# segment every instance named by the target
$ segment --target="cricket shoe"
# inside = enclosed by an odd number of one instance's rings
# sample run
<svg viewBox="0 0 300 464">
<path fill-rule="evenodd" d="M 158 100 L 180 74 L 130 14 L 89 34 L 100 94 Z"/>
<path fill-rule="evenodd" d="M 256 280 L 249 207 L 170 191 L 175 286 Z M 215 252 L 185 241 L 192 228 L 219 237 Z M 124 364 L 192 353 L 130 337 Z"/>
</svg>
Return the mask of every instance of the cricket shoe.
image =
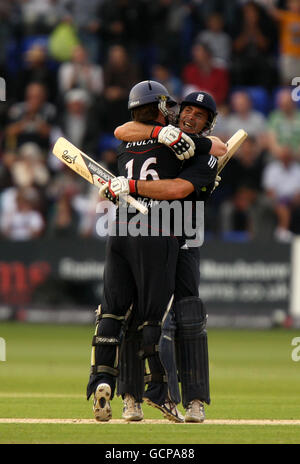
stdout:
<svg viewBox="0 0 300 464">
<path fill-rule="evenodd" d="M 145 402 L 147 404 L 158 409 L 163 413 L 164 417 L 173 422 L 182 423 L 184 422 L 184 417 L 177 408 L 176 403 L 172 402 L 168 397 L 162 405 L 160 405 L 152 401 L 149 398 L 145 397 L 143 399 Z"/>
<path fill-rule="evenodd" d="M 126 420 L 127 421 L 139 421 L 143 420 L 144 417 L 140 402 L 137 402 L 133 396 L 129 394 L 125 394 L 125 396 L 123 402 L 124 408 L 123 406 L 122 418 Z"/>
<path fill-rule="evenodd" d="M 93 410 L 96 421 L 105 422 L 111 420 L 112 414 L 110 403 L 111 393 L 111 388 L 107 383 L 102 383 L 97 386 L 94 396 Z"/>
<path fill-rule="evenodd" d="M 190 402 L 187 407 L 185 417 L 185 422 L 187 422 L 202 423 L 205 419 L 205 415 L 204 404 L 199 400 L 195 399 Z"/>
</svg>

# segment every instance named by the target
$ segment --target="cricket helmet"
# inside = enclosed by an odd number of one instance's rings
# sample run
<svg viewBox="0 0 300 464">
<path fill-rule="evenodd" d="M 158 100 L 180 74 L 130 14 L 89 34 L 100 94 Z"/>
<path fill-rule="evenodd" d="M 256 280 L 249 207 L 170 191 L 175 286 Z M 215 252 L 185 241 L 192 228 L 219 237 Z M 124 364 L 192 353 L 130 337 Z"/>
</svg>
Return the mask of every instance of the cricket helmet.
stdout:
<svg viewBox="0 0 300 464">
<path fill-rule="evenodd" d="M 158 103 L 165 102 L 169 106 L 174 106 L 177 104 L 171 97 L 167 89 L 163 85 L 158 82 L 151 80 L 147 80 L 137 83 L 131 90 L 129 94 L 128 107 L 129 110 L 148 104 L 153 103 Z"/>
<path fill-rule="evenodd" d="M 195 106 L 206 109 L 208 112 L 208 120 L 202 132 L 206 132 L 210 133 L 212 131 L 216 121 L 217 114 L 217 110 L 216 103 L 213 97 L 209 93 L 201 91 L 197 91 L 191 93 L 184 97 L 180 105 L 180 113 L 185 106 Z"/>
</svg>

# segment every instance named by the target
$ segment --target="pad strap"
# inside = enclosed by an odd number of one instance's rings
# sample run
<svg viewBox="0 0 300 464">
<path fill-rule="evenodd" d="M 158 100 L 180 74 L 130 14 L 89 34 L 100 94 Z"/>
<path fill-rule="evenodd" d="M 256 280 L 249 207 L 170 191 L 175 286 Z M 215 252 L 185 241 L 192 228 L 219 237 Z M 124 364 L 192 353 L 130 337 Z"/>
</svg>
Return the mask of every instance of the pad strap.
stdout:
<svg viewBox="0 0 300 464">
<path fill-rule="evenodd" d="M 98 366 L 94 365 L 95 366 L 91 366 L 90 374 L 95 375 L 101 373 L 107 373 L 113 376 L 117 377 L 119 374 L 119 373 L 118 369 L 113 368 L 109 366 L 99 365 Z"/>
<path fill-rule="evenodd" d="M 138 351 L 138 356 L 140 359 L 144 359 L 150 356 L 154 356 L 159 350 L 159 346 L 154 344 L 149 345 L 143 346 L 143 349 Z"/>
<path fill-rule="evenodd" d="M 113 314 L 99 314 L 96 319 L 96 323 L 100 322 L 101 319 L 106 319 L 108 318 L 113 319 L 119 321 L 123 321 L 125 320 L 125 316 L 117 316 Z"/>
<path fill-rule="evenodd" d="M 92 341 L 92 346 L 107 345 L 116 346 L 120 345 L 120 339 L 117 337 L 108 337 L 104 336 L 94 335 Z"/>
<path fill-rule="evenodd" d="M 118 321 L 122 321 L 126 322 L 129 318 L 130 315 L 132 311 L 133 305 L 130 306 L 125 315 L 126 316 L 118 316 L 113 314 L 105 313 L 103 315 L 102 311 L 101 313 L 102 309 L 100 304 L 95 312 L 96 314 L 96 324 L 100 322 L 101 319 L 110 318 Z"/>
<path fill-rule="evenodd" d="M 144 378 L 144 383 L 146 384 L 151 382 L 158 383 L 167 383 L 167 379 L 166 375 L 163 375 L 159 373 L 155 372 L 155 373 L 145 375 Z"/>
<path fill-rule="evenodd" d="M 142 325 L 138 326 L 137 330 L 139 331 L 141 330 L 146 326 L 151 326 L 160 327 L 162 323 L 160 322 L 162 321 L 145 321 Z"/>
</svg>

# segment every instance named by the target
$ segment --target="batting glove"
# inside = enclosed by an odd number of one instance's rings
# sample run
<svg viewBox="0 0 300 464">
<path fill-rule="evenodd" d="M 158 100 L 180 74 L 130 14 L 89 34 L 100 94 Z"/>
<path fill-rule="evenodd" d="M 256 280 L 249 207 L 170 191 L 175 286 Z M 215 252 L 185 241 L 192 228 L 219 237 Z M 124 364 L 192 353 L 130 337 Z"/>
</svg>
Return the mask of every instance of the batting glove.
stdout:
<svg viewBox="0 0 300 464">
<path fill-rule="evenodd" d="M 114 178 L 110 180 L 99 189 L 99 196 L 102 198 L 106 198 L 116 204 L 120 195 L 127 195 L 131 193 L 137 193 L 136 180 L 128 179 L 122 176 Z"/>
<path fill-rule="evenodd" d="M 163 144 L 171 148 L 175 153 L 178 159 L 183 160 L 188 159 L 194 155 L 195 145 L 192 139 L 186 134 L 179 129 L 171 125 L 163 127 L 157 125 L 153 130 L 151 136 L 153 138 L 157 138 L 158 142 Z"/>
</svg>

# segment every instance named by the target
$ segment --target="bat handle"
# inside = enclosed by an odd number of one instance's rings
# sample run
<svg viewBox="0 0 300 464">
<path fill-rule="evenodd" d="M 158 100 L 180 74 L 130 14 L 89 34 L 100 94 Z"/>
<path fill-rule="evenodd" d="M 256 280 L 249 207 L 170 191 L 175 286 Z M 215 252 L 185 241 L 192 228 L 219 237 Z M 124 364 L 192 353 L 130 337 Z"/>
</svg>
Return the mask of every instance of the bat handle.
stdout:
<svg viewBox="0 0 300 464">
<path fill-rule="evenodd" d="M 148 208 L 140 202 L 131 196 L 129 195 L 128 195 L 125 197 L 128 204 L 133 207 L 139 211 L 143 214 L 145 215 L 148 214 Z"/>
</svg>

